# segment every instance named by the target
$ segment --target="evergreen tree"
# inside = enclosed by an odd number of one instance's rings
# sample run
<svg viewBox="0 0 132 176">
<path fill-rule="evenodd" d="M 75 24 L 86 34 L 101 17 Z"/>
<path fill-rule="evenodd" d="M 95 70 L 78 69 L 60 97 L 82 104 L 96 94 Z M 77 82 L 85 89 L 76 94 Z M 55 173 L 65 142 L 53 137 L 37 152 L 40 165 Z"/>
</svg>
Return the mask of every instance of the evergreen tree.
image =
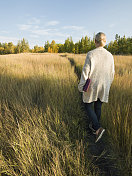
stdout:
<svg viewBox="0 0 132 176">
<path fill-rule="evenodd" d="M 70 53 L 70 39 L 68 37 L 65 41 L 64 46 L 64 51 Z"/>
<path fill-rule="evenodd" d="M 117 33 L 115 36 L 115 40 L 118 42 L 120 38 L 120 37 Z"/>
<path fill-rule="evenodd" d="M 88 52 L 89 44 L 89 40 L 87 36 L 85 36 L 84 43 L 84 53 L 87 53 Z"/>
<path fill-rule="evenodd" d="M 116 39 L 113 43 L 113 47 L 112 45 L 113 50 L 112 53 L 114 54 L 118 54 L 119 53 L 119 49 L 117 40 Z"/>
<path fill-rule="evenodd" d="M 73 42 L 72 37 L 70 37 L 70 53 L 75 53 L 75 46 Z"/>
<path fill-rule="evenodd" d="M 21 51 L 21 42 L 19 40 L 15 49 L 15 53 L 20 53 Z"/>
<path fill-rule="evenodd" d="M 50 47 L 49 41 L 46 41 L 44 47 L 45 52 L 49 52 L 48 51 L 49 45 Z"/>
<path fill-rule="evenodd" d="M 127 38 L 127 47 L 128 45 L 127 49 L 127 53 L 132 55 L 132 38 Z"/>
<path fill-rule="evenodd" d="M 85 42 L 83 37 L 82 37 L 80 45 L 80 53 L 85 53 Z"/>
<path fill-rule="evenodd" d="M 79 52 L 78 53 L 80 54 L 82 50 L 81 46 L 82 48 L 81 41 L 79 39 L 78 46 L 78 50 Z"/>
<path fill-rule="evenodd" d="M 94 37 L 92 41 L 91 39 L 90 46 L 90 50 L 92 50 L 96 48 L 95 45 L 95 40 Z"/>
<path fill-rule="evenodd" d="M 79 43 L 77 43 L 79 42 L 75 43 L 75 54 L 78 54 L 79 52 Z"/>
<path fill-rule="evenodd" d="M 58 53 L 64 53 L 65 52 L 64 49 L 64 45 L 62 44 L 57 44 L 58 48 Z"/>
</svg>

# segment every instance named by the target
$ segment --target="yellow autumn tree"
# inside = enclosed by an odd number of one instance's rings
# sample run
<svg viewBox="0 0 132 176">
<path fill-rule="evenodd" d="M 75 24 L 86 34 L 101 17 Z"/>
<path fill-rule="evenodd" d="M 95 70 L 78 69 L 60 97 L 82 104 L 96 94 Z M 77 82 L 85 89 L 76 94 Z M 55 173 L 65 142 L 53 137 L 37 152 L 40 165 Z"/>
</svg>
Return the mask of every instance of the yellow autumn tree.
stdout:
<svg viewBox="0 0 132 176">
<path fill-rule="evenodd" d="M 58 53 L 58 49 L 59 49 L 57 45 L 53 39 L 50 45 L 51 48 L 53 53 Z"/>
</svg>

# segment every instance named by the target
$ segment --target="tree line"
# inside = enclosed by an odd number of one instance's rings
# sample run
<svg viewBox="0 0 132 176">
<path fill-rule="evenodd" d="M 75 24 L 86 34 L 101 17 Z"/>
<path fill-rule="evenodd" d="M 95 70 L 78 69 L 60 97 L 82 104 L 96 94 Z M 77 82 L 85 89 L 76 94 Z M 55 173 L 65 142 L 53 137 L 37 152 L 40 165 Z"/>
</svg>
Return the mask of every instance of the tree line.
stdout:
<svg viewBox="0 0 132 176">
<path fill-rule="evenodd" d="M 115 40 L 110 42 L 108 46 L 105 48 L 113 54 L 118 55 L 124 54 L 122 55 L 129 55 L 127 54 L 131 55 L 132 53 L 132 37 L 130 37 L 126 38 L 125 35 L 122 37 L 120 37 L 117 33 L 115 36 Z"/>
<path fill-rule="evenodd" d="M 20 53 L 29 52 L 30 50 L 29 46 L 28 41 L 27 42 L 24 38 L 20 41 L 18 41 L 17 45 L 15 45 L 11 42 L 7 43 L 0 43 L 0 53 L 1 55 L 6 54 L 15 54 Z"/>
<path fill-rule="evenodd" d="M 63 53 L 67 52 L 68 53 L 72 53 L 79 54 L 86 53 L 91 50 L 95 48 L 95 44 L 94 39 L 95 41 L 95 35 L 92 40 L 90 37 L 87 36 L 83 37 L 78 42 L 74 43 L 72 39 L 72 37 L 70 37 L 66 39 L 64 44 L 57 44 L 53 39 L 51 43 L 48 41 L 45 42 L 44 46 L 40 46 L 36 45 L 33 49 L 30 49 L 28 42 L 28 41 L 23 38 L 21 41 L 18 41 L 17 45 L 15 45 L 11 42 L 7 43 L 0 43 L 0 53 L 1 55 L 6 54 L 13 54 L 29 52 L 34 53 L 42 53 L 46 52 L 53 53 Z M 125 35 L 122 37 L 120 37 L 117 33 L 115 36 L 115 40 L 110 42 L 109 44 L 104 47 L 113 54 L 118 55 L 122 54 L 127 55 L 128 55 L 132 54 L 132 37 L 130 37 L 126 38 Z"/>
</svg>

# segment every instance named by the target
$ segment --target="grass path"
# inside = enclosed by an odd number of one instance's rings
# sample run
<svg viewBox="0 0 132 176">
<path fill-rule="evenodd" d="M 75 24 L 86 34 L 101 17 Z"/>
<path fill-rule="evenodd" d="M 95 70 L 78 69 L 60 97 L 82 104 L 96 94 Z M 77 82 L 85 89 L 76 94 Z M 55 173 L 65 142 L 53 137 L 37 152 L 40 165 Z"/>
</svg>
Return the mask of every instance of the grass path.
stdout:
<svg viewBox="0 0 132 176">
<path fill-rule="evenodd" d="M 105 148 L 108 153 L 106 158 L 112 159 L 114 165 L 114 163 L 118 166 L 118 170 L 121 171 L 120 175 L 127 176 L 132 175 L 132 127 L 131 129 L 132 124 L 132 120 L 131 116 L 132 112 L 131 104 L 132 100 L 132 88 L 131 90 L 132 84 L 132 56 L 114 56 L 115 66 L 115 77 L 111 87 L 109 99 L 109 103 L 107 104 L 103 104 L 102 109 L 102 116 L 101 120 L 103 125 L 106 129 L 105 135 L 103 137 L 102 141 L 104 144 Z M 87 55 L 81 55 L 67 54 L 67 57 L 70 62 L 73 67 L 74 65 L 74 72 L 75 72 L 77 76 L 79 81 L 82 69 L 86 56 Z M 102 144 L 103 147 L 103 143 Z"/>
<path fill-rule="evenodd" d="M 98 143 L 95 143 L 95 135 L 92 134 L 91 129 L 90 131 L 88 127 L 89 121 L 87 114 L 84 118 L 85 123 L 86 121 L 86 126 L 84 127 L 87 132 L 86 134 L 84 143 L 88 143 L 87 150 L 88 148 L 89 154 L 88 158 L 92 158 L 93 163 L 99 167 L 100 171 L 100 175 L 111 176 L 118 176 L 120 174 L 118 168 L 116 161 L 116 157 L 117 156 L 113 157 L 113 152 L 110 147 L 109 143 L 106 142 L 108 137 L 107 132 Z M 79 82 L 81 74 L 82 70 L 82 66 L 78 65 L 77 64 L 74 60 L 74 58 L 67 57 L 67 58 L 71 64 L 71 67 L 74 67 L 74 71 L 77 76 Z M 82 96 L 80 96 L 80 101 L 82 101 Z M 82 105 L 83 107 L 83 104 Z"/>
</svg>

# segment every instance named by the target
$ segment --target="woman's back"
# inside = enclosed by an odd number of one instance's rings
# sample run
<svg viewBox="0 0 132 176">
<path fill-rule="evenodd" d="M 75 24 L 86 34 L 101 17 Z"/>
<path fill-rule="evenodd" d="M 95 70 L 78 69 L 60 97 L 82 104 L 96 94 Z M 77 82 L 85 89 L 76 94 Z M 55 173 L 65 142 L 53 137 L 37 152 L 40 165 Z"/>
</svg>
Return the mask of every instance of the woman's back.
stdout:
<svg viewBox="0 0 132 176">
<path fill-rule="evenodd" d="M 91 58 L 90 57 L 91 65 L 90 74 L 90 78 L 93 78 L 93 82 L 95 80 L 99 82 L 104 80 L 111 82 L 113 81 L 114 64 L 114 60 L 112 54 L 102 47 L 99 47 L 95 49 L 90 52 Z"/>
<path fill-rule="evenodd" d="M 81 78 L 78 88 L 79 86 L 81 91 L 82 87 L 88 76 L 91 80 L 91 83 L 88 92 L 83 92 L 83 102 L 88 103 L 95 101 L 99 98 L 102 102 L 108 102 L 108 99 L 110 87 L 114 77 L 114 60 L 112 54 L 102 47 L 99 47 L 95 49 L 89 52 L 88 52 L 83 70 L 81 77 Z"/>
</svg>

